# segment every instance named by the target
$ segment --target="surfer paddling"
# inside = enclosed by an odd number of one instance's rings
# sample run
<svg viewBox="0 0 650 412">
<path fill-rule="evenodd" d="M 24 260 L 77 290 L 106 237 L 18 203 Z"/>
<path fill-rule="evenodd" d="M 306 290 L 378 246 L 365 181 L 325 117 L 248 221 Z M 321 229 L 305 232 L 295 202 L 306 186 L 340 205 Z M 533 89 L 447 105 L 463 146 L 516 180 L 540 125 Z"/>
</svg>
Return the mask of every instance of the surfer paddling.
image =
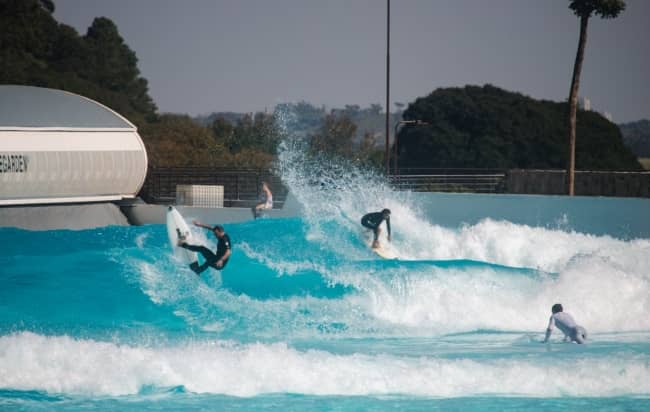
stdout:
<svg viewBox="0 0 650 412">
<path fill-rule="evenodd" d="M 200 266 L 197 261 L 189 265 L 195 273 L 199 274 L 211 267 L 217 270 L 222 270 L 226 265 L 231 255 L 231 242 L 229 237 L 225 232 L 223 226 L 219 225 L 210 226 L 197 221 L 192 221 L 195 226 L 210 230 L 218 240 L 217 249 L 215 253 L 206 247 L 201 245 L 191 245 L 185 242 L 185 237 L 179 235 L 178 246 L 194 252 L 200 253 L 206 261 Z"/>
</svg>

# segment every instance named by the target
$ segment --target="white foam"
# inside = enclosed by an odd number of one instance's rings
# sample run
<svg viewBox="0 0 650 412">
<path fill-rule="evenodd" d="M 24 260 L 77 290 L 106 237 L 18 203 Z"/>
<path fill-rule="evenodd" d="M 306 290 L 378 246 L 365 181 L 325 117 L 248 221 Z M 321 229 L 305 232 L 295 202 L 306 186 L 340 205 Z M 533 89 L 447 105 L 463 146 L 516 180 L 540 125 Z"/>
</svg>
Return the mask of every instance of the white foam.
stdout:
<svg viewBox="0 0 650 412">
<path fill-rule="evenodd" d="M 646 269 L 650 265 L 649 240 L 624 241 L 605 236 L 599 237 L 486 220 L 474 225 L 453 230 L 423 225 L 418 233 L 430 231 L 444 239 L 443 245 L 457 245 L 457 257 L 506 263 L 512 266 L 534 267 L 557 272 L 552 274 L 517 271 L 488 266 L 442 267 L 432 265 L 419 267 L 365 267 L 352 263 L 326 266 L 323 262 L 284 259 L 276 253 L 258 250 L 243 242 L 238 248 L 249 258 L 258 261 L 280 274 L 294 275 L 303 270 L 317 271 L 328 283 L 352 286 L 360 292 L 334 300 L 303 297 L 259 301 L 216 289 L 219 283 L 207 285 L 187 270 L 159 259 L 156 264 L 138 263 L 141 288 L 155 303 L 173 306 L 188 323 L 207 331 L 246 333 L 250 336 L 277 336 L 278 327 L 286 337 L 316 337 L 331 324 L 345 325 L 334 332 L 343 336 L 426 336 L 477 330 L 526 331 L 543 334 L 553 304 L 559 302 L 590 332 L 650 331 L 650 277 Z M 422 245 L 431 243 L 427 237 L 419 238 L 414 234 L 413 244 L 404 250 L 421 257 L 429 251 Z M 510 240 L 504 244 L 498 239 L 509 236 Z M 237 324 L 238 331 L 231 330 Z"/>
<path fill-rule="evenodd" d="M 650 240 L 623 241 L 607 236 L 595 236 L 586 234 L 515 224 L 510 222 L 485 219 L 474 225 L 467 225 L 455 230 L 444 228 L 421 221 L 417 217 L 406 215 L 393 223 L 399 228 L 395 231 L 404 234 L 397 239 L 402 239 L 398 248 L 406 258 L 415 260 L 428 259 L 470 259 L 516 267 L 537 268 L 551 272 L 561 272 L 573 258 L 584 256 L 601 256 L 615 261 L 625 269 L 635 272 L 640 272 L 650 264 Z"/>
<path fill-rule="evenodd" d="M 583 265 L 580 270 L 568 270 L 562 273 L 559 278 L 527 276 L 519 273 L 508 273 L 495 269 L 459 269 L 435 270 L 403 273 L 388 281 L 369 278 L 363 280 L 363 290 L 367 296 L 367 312 L 380 320 L 412 328 L 407 334 L 448 333 L 484 329 L 508 331 L 543 331 L 547 325 L 551 305 L 557 302 L 564 303 L 565 310 L 573 315 L 578 323 L 593 332 L 650 330 L 650 319 L 647 315 L 650 307 L 650 284 L 648 280 L 613 271 L 594 274 L 583 272 Z"/>
<path fill-rule="evenodd" d="M 190 392 L 246 396 L 270 393 L 297 393 L 311 395 L 366 395 L 399 394 L 448 397 L 504 394 L 508 395 L 550 397 L 559 396 L 595 396 L 650 395 L 650 363 L 647 356 L 619 354 L 604 358 L 581 356 L 570 361 L 557 362 L 550 357 L 524 355 L 518 358 L 483 360 L 464 358 L 410 357 L 389 355 L 335 354 L 318 350 L 299 351 L 284 344 L 260 344 L 238 345 L 226 342 L 210 342 L 188 343 L 170 347 L 143 347 L 76 339 L 65 336 L 48 337 L 25 332 L 0 337 L 0 387 L 21 390 L 41 390 L 53 393 L 118 396 L 137 393 L 145 387 L 168 387 L 183 386 Z"/>
</svg>

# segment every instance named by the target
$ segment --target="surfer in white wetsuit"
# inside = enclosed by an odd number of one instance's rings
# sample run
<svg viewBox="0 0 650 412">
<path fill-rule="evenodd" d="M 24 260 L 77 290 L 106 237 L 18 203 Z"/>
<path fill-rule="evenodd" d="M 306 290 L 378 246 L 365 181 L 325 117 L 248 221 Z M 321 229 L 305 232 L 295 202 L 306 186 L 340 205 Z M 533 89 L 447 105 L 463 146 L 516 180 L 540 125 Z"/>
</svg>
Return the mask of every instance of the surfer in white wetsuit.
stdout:
<svg viewBox="0 0 650 412">
<path fill-rule="evenodd" d="M 258 204 L 252 208 L 253 215 L 255 219 L 261 216 L 261 211 L 267 209 L 273 209 L 273 198 L 272 193 L 266 181 L 262 182 L 262 201 Z"/>
<path fill-rule="evenodd" d="M 554 326 L 561 330 L 565 336 L 564 341 L 571 340 L 581 344 L 585 343 L 587 336 L 587 331 L 581 326 L 577 325 L 575 321 L 571 315 L 563 311 L 563 308 L 561 304 L 557 303 L 552 306 L 552 312 L 546 332 L 545 338 L 543 342 L 544 343 L 548 342 Z"/>
</svg>

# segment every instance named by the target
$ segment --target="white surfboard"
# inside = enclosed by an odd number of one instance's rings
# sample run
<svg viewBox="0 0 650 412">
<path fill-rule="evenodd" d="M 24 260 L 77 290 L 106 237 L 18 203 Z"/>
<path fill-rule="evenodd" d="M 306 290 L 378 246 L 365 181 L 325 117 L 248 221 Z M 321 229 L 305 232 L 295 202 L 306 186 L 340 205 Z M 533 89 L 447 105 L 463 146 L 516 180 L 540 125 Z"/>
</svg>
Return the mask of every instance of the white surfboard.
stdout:
<svg viewBox="0 0 650 412">
<path fill-rule="evenodd" d="M 371 248 L 372 251 L 379 256 L 384 259 L 399 259 L 398 255 L 392 248 L 386 247 L 380 245 L 380 247 L 376 248 Z"/>
<path fill-rule="evenodd" d="M 169 206 L 166 215 L 166 223 L 169 241 L 176 257 L 183 262 L 189 264 L 198 261 L 196 253 L 180 247 L 178 245 L 178 240 L 180 235 L 185 236 L 186 242 L 190 244 L 194 244 L 191 231 L 181 214 L 173 206 Z"/>
<path fill-rule="evenodd" d="M 385 244 L 381 242 L 379 248 L 373 248 L 372 246 L 373 240 L 372 242 L 372 237 L 366 237 L 366 243 L 373 253 L 377 254 L 380 257 L 384 259 L 399 259 L 399 256 L 396 251 L 391 244 Z"/>
</svg>

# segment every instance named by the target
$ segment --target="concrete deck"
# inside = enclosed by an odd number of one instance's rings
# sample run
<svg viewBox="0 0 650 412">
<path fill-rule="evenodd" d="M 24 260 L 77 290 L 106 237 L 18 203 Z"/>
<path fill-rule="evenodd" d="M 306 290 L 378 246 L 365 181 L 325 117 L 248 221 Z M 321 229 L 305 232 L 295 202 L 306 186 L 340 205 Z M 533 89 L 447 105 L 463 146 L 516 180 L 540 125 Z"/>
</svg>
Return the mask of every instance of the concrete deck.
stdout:
<svg viewBox="0 0 650 412">
<path fill-rule="evenodd" d="M 135 199 L 114 203 L 66 204 L 54 205 L 39 205 L 0 207 L 0 227 L 12 227 L 30 230 L 46 230 L 65 229 L 78 230 L 115 225 L 122 226 L 131 225 L 164 224 L 166 220 L 166 212 L 168 205 L 158 205 L 148 204 L 139 199 Z M 252 220 L 253 216 L 250 208 L 208 208 L 184 206 L 178 205 L 177 209 L 187 219 L 195 219 L 208 223 L 234 223 Z M 280 209 L 264 210 L 264 215 L 274 218 L 291 217 L 299 216 L 301 212 L 301 206 L 290 193 Z"/>
</svg>

